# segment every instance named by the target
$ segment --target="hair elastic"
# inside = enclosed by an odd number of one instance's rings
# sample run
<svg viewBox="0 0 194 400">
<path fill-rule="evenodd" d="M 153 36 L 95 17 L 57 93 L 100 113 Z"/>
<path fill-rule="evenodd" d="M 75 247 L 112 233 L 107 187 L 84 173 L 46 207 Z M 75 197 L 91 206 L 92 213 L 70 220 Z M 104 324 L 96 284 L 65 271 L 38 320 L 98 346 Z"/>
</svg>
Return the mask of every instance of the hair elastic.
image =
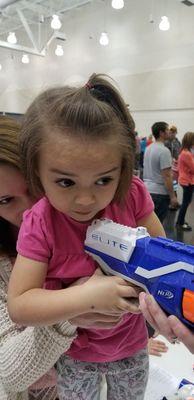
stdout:
<svg viewBox="0 0 194 400">
<path fill-rule="evenodd" d="M 85 85 L 86 88 L 90 90 L 90 88 L 91 90 L 93 86 L 92 86 L 88 81 Z"/>
</svg>

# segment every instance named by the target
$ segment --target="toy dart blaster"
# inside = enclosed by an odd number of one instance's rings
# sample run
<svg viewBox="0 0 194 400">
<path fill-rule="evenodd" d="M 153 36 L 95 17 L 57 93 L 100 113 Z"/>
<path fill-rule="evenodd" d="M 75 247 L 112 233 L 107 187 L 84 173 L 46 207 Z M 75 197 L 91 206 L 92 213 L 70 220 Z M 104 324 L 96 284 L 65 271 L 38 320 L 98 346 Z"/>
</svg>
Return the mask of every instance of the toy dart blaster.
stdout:
<svg viewBox="0 0 194 400">
<path fill-rule="evenodd" d="M 102 220 L 96 220 L 88 228 L 85 243 L 85 249 L 97 262 L 105 273 L 111 275 L 117 275 L 134 284 L 141 287 L 146 291 L 153 295 L 155 299 L 164 311 L 168 314 L 176 315 L 185 325 L 194 330 L 194 246 L 187 245 L 161 237 L 151 238 L 144 227 L 132 228 L 124 226 L 107 219 Z"/>
</svg>

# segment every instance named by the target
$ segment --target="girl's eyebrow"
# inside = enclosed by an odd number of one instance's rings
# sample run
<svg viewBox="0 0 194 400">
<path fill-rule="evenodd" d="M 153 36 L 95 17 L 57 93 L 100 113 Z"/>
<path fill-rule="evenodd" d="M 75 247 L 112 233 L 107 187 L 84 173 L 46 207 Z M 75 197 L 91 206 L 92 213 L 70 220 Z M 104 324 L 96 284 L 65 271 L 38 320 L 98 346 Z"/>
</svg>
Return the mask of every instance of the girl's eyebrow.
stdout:
<svg viewBox="0 0 194 400">
<path fill-rule="evenodd" d="M 49 171 L 53 173 L 58 173 L 56 174 L 64 175 L 72 177 L 77 177 L 79 176 L 75 174 L 70 172 L 60 170 L 55 168 L 51 168 Z M 115 167 L 107 171 L 102 172 L 98 174 L 95 175 L 97 176 L 103 176 L 103 175 L 117 171 L 119 168 L 120 167 Z"/>
</svg>

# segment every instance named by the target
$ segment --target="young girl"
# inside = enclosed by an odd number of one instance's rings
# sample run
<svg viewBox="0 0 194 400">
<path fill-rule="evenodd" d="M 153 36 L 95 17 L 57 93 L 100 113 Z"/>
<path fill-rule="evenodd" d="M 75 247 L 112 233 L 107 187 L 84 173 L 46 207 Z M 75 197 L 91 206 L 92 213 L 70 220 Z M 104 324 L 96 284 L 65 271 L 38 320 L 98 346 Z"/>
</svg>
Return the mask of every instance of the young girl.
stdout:
<svg viewBox="0 0 194 400">
<path fill-rule="evenodd" d="M 142 225 L 146 227 L 151 235 L 164 235 L 163 229 L 153 210 L 153 203 L 142 181 L 132 175 L 133 171 L 134 139 L 134 124 L 125 104 L 118 92 L 107 79 L 97 75 L 92 75 L 87 84 L 79 89 L 66 87 L 47 90 L 34 101 L 26 113 L 21 140 L 21 149 L 23 166 L 30 189 L 35 196 L 46 195 L 30 210 L 25 213 L 17 244 L 18 256 L 10 282 L 9 293 L 9 310 L 12 320 L 23 325 L 51 324 L 89 312 L 104 312 L 120 316 L 120 322 L 111 330 L 79 329 L 78 336 L 67 353 L 59 361 L 57 367 L 58 375 L 59 399 L 99 399 L 101 375 L 105 373 L 108 387 L 107 399 L 143 399 L 148 374 L 147 333 L 143 317 L 139 312 L 139 308 L 128 301 L 132 297 L 138 297 L 139 290 L 118 277 L 106 277 L 98 284 L 94 285 L 91 278 L 81 286 L 68 287 L 75 279 L 92 275 L 96 267 L 95 262 L 84 251 L 84 242 L 87 228 L 95 218 L 110 218 L 119 223 L 134 227 Z M 109 296 L 105 289 L 110 278 Z M 46 279 L 46 288 L 42 287 Z"/>
<path fill-rule="evenodd" d="M 7 307 L 7 294 L 8 284 L 16 255 L 16 241 L 22 219 L 22 215 L 24 211 L 35 203 L 35 199 L 30 196 L 21 168 L 19 152 L 19 138 L 21 127 L 17 121 L 1 114 L 0 119 L 0 400 L 30 400 L 34 399 L 39 400 L 54 400 L 58 398 L 56 387 L 56 373 L 54 368 L 48 373 L 62 354 L 69 349 L 71 344 L 76 336 L 76 326 L 109 328 L 115 326 L 118 321 L 119 317 L 108 315 L 91 313 L 76 317 L 69 322 L 64 320 L 57 324 L 50 326 L 23 327 L 13 323 L 9 317 Z M 95 274 L 95 280 L 100 280 L 105 277 Z M 49 348 L 49 352 L 44 350 Z"/>
</svg>

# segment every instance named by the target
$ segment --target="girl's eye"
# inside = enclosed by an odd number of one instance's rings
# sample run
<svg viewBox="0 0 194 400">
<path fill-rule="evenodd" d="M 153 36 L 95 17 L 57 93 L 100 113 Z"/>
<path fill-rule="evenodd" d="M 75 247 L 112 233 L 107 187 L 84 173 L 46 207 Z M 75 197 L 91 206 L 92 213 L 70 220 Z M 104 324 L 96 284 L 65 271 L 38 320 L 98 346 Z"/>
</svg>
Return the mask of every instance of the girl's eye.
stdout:
<svg viewBox="0 0 194 400">
<path fill-rule="evenodd" d="M 57 184 L 62 187 L 65 188 L 72 186 L 76 183 L 70 179 L 66 179 L 62 178 L 64 179 L 60 179 L 56 181 Z"/>
<path fill-rule="evenodd" d="M 14 198 L 12 197 L 6 197 L 8 198 L 4 198 L 0 199 L 0 206 L 6 205 L 10 203 Z"/>
<path fill-rule="evenodd" d="M 104 186 L 108 185 L 112 180 L 113 182 L 113 178 L 109 177 L 104 177 L 100 178 L 97 182 L 96 180 L 96 184 L 100 186 Z"/>
</svg>

